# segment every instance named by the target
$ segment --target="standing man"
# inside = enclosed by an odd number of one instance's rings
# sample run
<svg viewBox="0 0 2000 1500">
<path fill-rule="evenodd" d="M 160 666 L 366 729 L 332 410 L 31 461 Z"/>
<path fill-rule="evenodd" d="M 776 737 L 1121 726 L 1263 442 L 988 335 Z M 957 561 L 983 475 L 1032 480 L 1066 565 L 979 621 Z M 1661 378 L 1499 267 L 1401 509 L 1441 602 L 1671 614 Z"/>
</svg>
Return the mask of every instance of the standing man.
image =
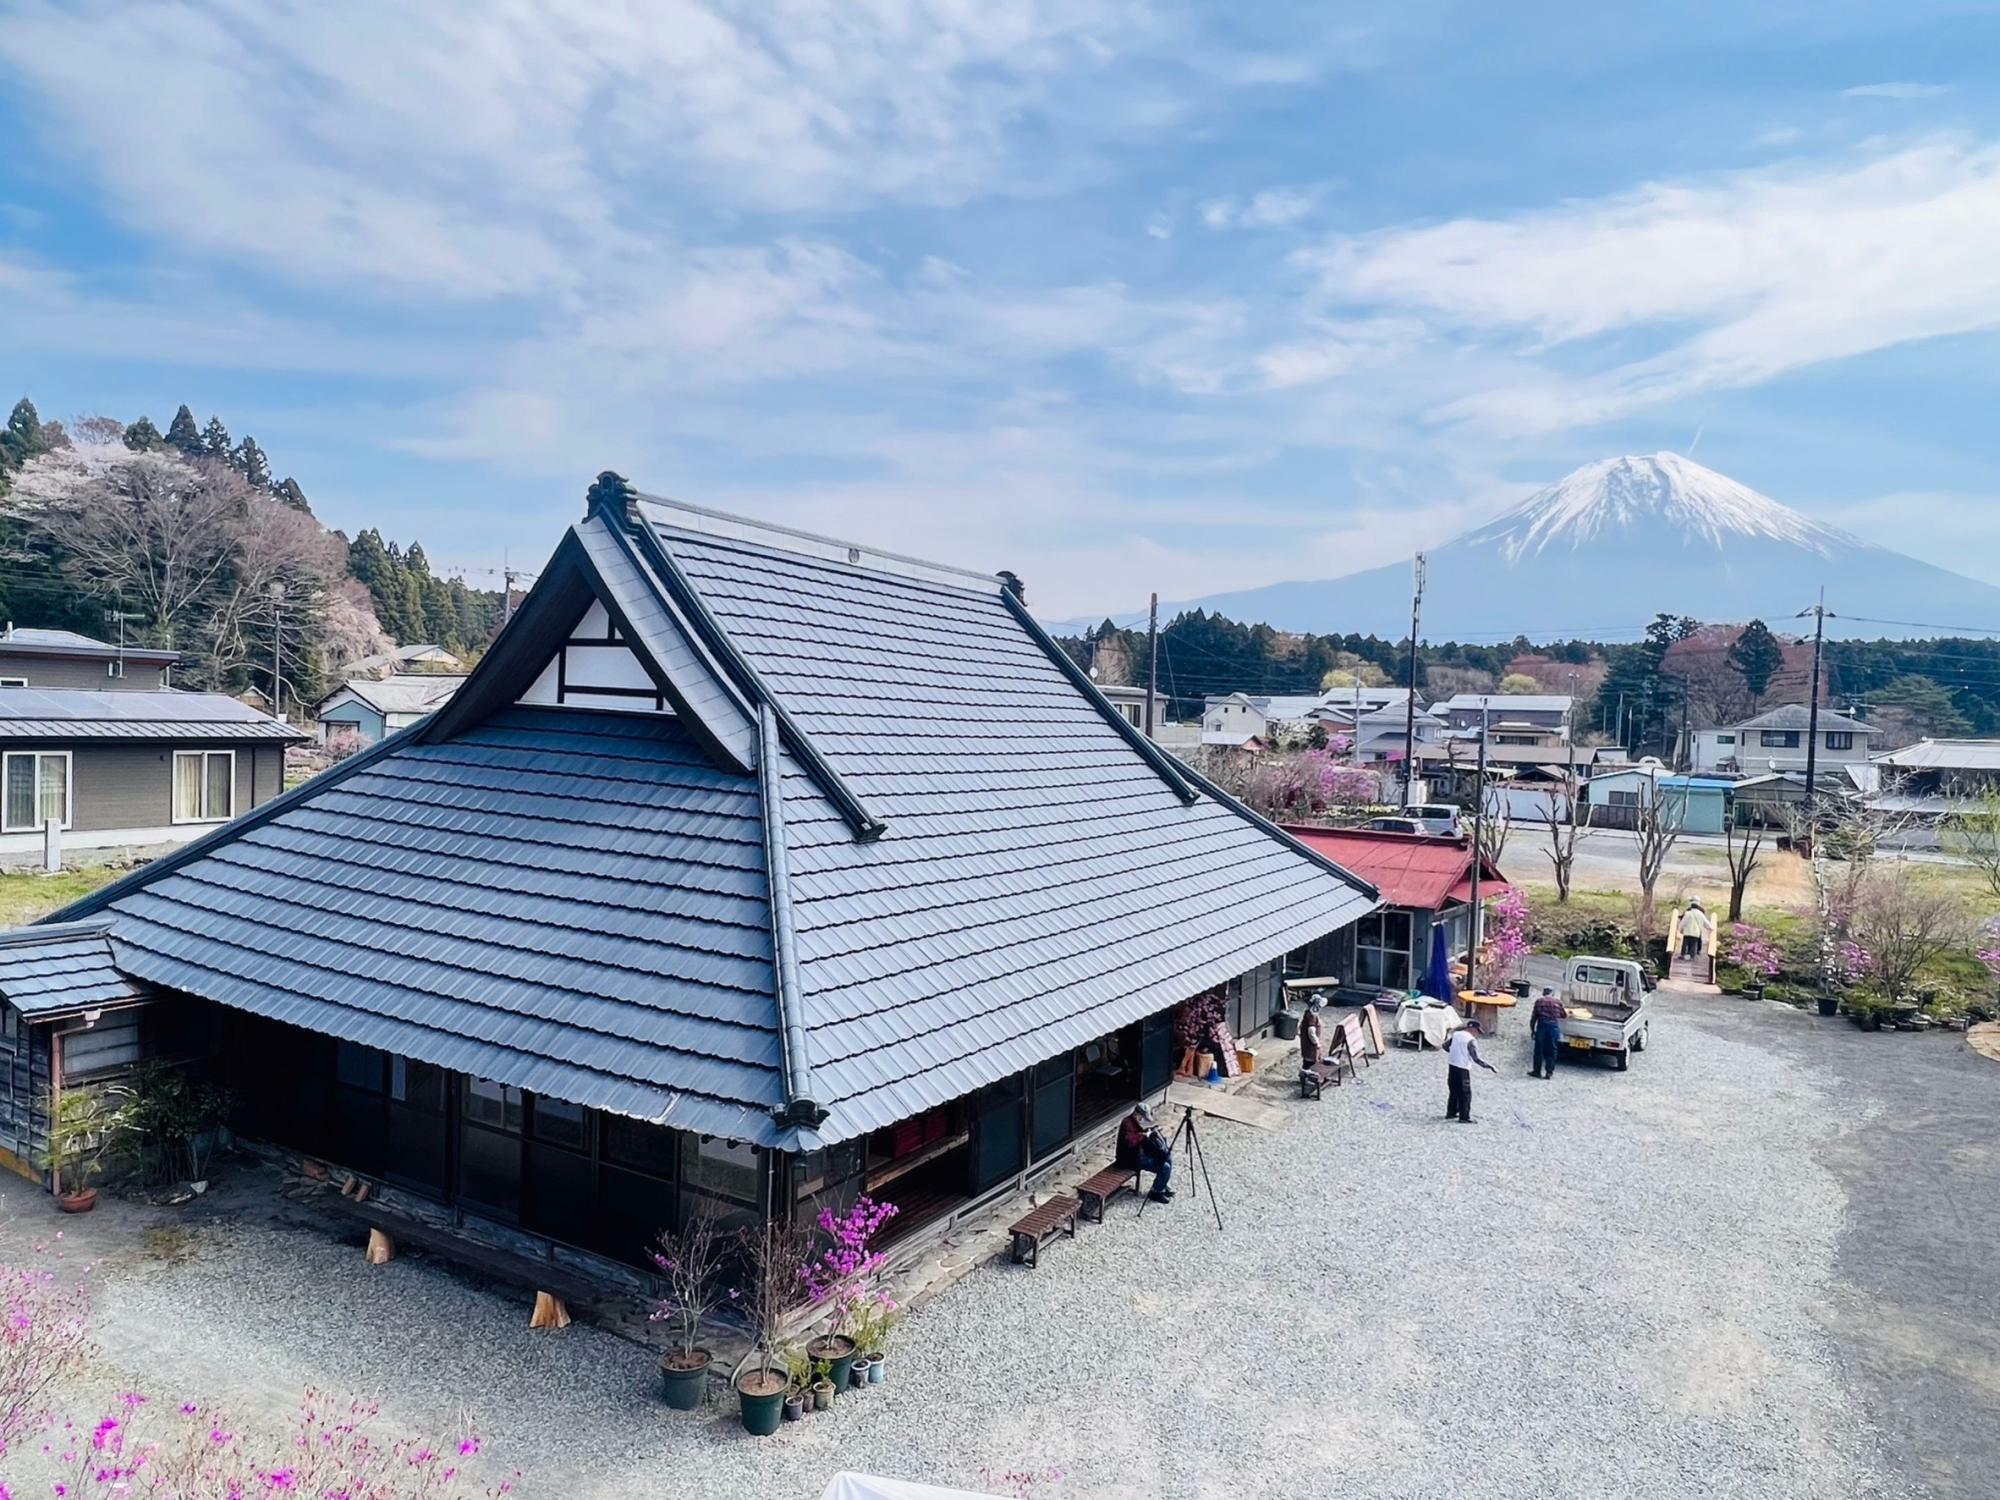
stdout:
<svg viewBox="0 0 2000 1500">
<path fill-rule="evenodd" d="M 1446 1118 L 1462 1123 L 1472 1124 L 1470 1067 L 1475 1065 L 1490 1072 L 1498 1071 L 1479 1057 L 1474 1040 L 1483 1030 L 1478 1022 L 1472 1020 L 1453 1033 L 1447 1042 L 1446 1051 L 1448 1086 Z"/>
<path fill-rule="evenodd" d="M 1532 1009 L 1531 1020 L 1534 1044 L 1534 1059 L 1531 1076 L 1541 1078 L 1553 1078 L 1560 1037 L 1560 1022 L 1569 1014 L 1550 986 L 1544 986 Z"/>
</svg>

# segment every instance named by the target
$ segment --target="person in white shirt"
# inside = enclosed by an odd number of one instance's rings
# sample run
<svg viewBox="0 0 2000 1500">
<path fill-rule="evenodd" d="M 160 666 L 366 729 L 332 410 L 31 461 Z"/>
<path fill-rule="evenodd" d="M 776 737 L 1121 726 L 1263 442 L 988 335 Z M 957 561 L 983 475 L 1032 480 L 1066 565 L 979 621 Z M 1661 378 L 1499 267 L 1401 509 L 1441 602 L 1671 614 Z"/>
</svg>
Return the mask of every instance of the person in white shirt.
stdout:
<svg viewBox="0 0 2000 1500">
<path fill-rule="evenodd" d="M 1498 1071 L 1479 1057 L 1474 1039 L 1483 1033 L 1479 1022 L 1472 1021 L 1451 1034 L 1446 1046 L 1448 1092 L 1446 1118 L 1461 1123 L 1472 1123 L 1470 1068 L 1475 1065 L 1489 1071 Z"/>
</svg>

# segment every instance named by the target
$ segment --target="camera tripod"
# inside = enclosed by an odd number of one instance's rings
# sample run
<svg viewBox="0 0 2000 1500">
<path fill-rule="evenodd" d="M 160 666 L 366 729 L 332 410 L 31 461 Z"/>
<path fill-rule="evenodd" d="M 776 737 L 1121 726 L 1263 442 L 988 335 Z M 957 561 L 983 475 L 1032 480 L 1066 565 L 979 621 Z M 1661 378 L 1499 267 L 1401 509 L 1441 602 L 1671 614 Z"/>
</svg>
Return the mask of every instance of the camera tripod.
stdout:
<svg viewBox="0 0 2000 1500">
<path fill-rule="evenodd" d="M 1218 1231 L 1223 1227 L 1222 1218 L 1195 1125 L 1196 1108 L 1191 1105 L 1183 1105 L 1184 1115 L 1168 1144 L 1168 1155 L 1173 1157 L 1184 1137 L 1188 1147 L 1187 1160 L 1191 1169 L 1199 1171 L 1203 1187 L 1207 1192 Z M 1141 1193 L 1139 1197 L 1138 1215 L 1142 1217 L 1150 1198 L 1149 1194 Z"/>
</svg>

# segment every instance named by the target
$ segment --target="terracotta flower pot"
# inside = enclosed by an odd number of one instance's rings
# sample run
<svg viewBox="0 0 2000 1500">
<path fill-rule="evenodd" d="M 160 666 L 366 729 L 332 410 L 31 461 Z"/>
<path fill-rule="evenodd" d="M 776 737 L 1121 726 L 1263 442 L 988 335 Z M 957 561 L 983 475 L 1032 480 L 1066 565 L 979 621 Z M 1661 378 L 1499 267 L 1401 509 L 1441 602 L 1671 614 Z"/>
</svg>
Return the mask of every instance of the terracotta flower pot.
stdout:
<svg viewBox="0 0 2000 1500">
<path fill-rule="evenodd" d="M 98 1190 L 94 1187 L 88 1187 L 78 1191 L 60 1194 L 58 1198 L 59 1207 L 64 1213 L 78 1214 L 92 1211 L 97 1204 Z"/>
</svg>

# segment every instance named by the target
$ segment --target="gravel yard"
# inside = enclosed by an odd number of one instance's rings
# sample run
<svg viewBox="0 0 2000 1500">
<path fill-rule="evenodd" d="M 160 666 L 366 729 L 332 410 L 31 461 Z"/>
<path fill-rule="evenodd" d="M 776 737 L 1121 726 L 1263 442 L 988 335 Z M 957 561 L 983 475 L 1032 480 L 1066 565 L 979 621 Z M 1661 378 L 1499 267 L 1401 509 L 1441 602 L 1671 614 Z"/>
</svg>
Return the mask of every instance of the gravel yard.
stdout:
<svg viewBox="0 0 2000 1500">
<path fill-rule="evenodd" d="M 841 1466 L 977 1488 L 982 1468 L 1066 1470 L 1037 1497 L 1288 1495 L 1324 1490 L 1365 1497 L 1975 1495 L 2000 1399 L 1984 1267 L 2000 1211 L 1989 1124 L 1961 1149 L 1922 1147 L 1929 1189 L 1895 1191 L 1902 1110 L 1938 1126 L 1995 1119 L 2000 1071 L 1947 1037 L 1868 1037 L 1772 1006 L 1663 998 L 1648 1051 L 1624 1075 L 1584 1064 L 1532 1081 L 1522 1029 L 1485 1046 L 1501 1076 L 1476 1075 L 1473 1128 L 1444 1123 L 1440 1058 L 1394 1053 L 1318 1104 L 1295 1102 L 1275 1075 L 1253 1081 L 1293 1122 L 1283 1135 L 1208 1120 L 1202 1132 L 1226 1226 L 1218 1233 L 1185 1160 L 1175 1203 L 1135 1219 L 1129 1198 L 1031 1270 L 984 1264 L 905 1323 L 886 1384 L 760 1443 L 742 1436 L 724 1403 L 691 1420 L 647 1401 L 648 1351 L 592 1328 L 530 1335 L 519 1299 L 494 1297 L 415 1259 L 372 1271 L 351 1248 L 246 1216 L 201 1227 L 179 1257 L 138 1248 L 132 1210 L 71 1224 L 71 1254 L 98 1254 L 106 1385 L 221 1398 L 248 1420 L 280 1420 L 301 1385 L 378 1394 L 396 1422 L 435 1425 L 467 1409 L 531 1495 L 812 1497 Z M 1936 1257 L 1964 1237 L 1962 1304 L 1903 1306 L 1882 1258 Z M 0 1240 L 12 1250 L 53 1225 L 46 1201 L 17 1194 Z"/>
</svg>

